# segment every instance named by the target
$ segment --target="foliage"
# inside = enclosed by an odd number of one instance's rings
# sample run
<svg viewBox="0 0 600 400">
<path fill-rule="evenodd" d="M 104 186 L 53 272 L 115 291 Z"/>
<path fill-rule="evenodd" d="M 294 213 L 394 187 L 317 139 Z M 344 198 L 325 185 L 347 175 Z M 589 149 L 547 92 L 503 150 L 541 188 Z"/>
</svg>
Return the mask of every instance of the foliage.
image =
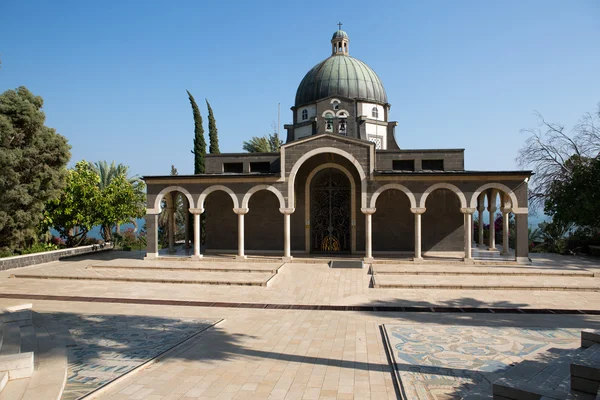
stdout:
<svg viewBox="0 0 600 400">
<path fill-rule="evenodd" d="M 146 247 L 147 240 L 145 231 L 143 230 L 138 234 L 135 233 L 134 229 L 129 228 L 122 233 L 115 233 L 115 245 L 123 250 L 127 251 L 136 250 L 141 250 Z"/>
<path fill-rule="evenodd" d="M 9 90 L 0 95 L 0 252 L 26 247 L 35 241 L 38 227 L 43 217 L 45 203 L 58 197 L 65 186 L 66 165 L 70 157 L 70 147 L 64 137 L 58 134 L 55 130 L 44 125 L 45 116 L 42 110 L 43 98 L 34 95 L 23 86 L 15 90 Z"/>
<path fill-rule="evenodd" d="M 214 116 L 213 111 L 207 99 L 205 99 L 207 104 L 208 112 L 208 117 L 209 123 L 208 121 L 209 133 L 209 150 L 210 154 L 220 154 L 218 138 L 218 133 L 216 123 Z"/>
<path fill-rule="evenodd" d="M 132 184 L 125 174 L 127 168 L 121 169 L 121 173 L 112 176 L 107 186 L 103 186 L 100 175 L 96 173 L 91 164 L 85 161 L 79 161 L 74 169 L 68 171 L 67 186 L 59 199 L 47 203 L 44 224 L 45 228 L 54 227 L 66 241 L 67 248 L 85 243 L 88 231 L 96 224 L 108 229 L 103 234 L 106 241 L 109 237 L 110 229 L 115 224 L 127 223 L 133 218 L 142 217 L 145 213 L 145 184 L 139 180 Z"/>
<path fill-rule="evenodd" d="M 30 254 L 43 252 L 57 250 L 60 248 L 58 246 L 51 243 L 35 243 L 34 245 L 21 251 L 21 254 L 25 255 L 26 254 Z"/>
<path fill-rule="evenodd" d="M 262 137 L 258 137 L 254 136 L 248 141 L 243 141 L 243 150 L 252 153 L 263 153 L 278 152 L 280 151 L 280 147 L 283 143 L 279 138 L 278 134 L 276 132 L 266 135 Z"/>
<path fill-rule="evenodd" d="M 594 231 L 600 231 L 600 155 L 592 159 L 574 156 L 567 161 L 571 170 L 570 179 L 557 179 L 550 186 L 545 203 L 544 212 L 563 224 L 573 223 L 582 228 L 589 228 Z"/>
<path fill-rule="evenodd" d="M 194 98 L 189 91 L 187 91 L 193 112 L 194 124 L 194 149 L 191 151 L 194 155 L 194 174 L 201 174 L 205 173 L 205 166 L 206 144 L 204 136 L 204 130 L 202 124 L 202 118 L 198 107 Z"/>
<path fill-rule="evenodd" d="M 534 174 L 529 185 L 530 208 L 537 207 L 543 204 L 548 195 L 555 181 L 569 181 L 572 177 L 577 163 L 570 162 L 574 159 L 596 159 L 600 153 L 600 103 L 597 110 L 594 114 L 586 113 L 573 128 L 570 134 L 566 132 L 564 126 L 556 123 L 547 122 L 541 114 L 537 114 L 539 123 L 538 128 L 522 130 L 530 135 L 524 147 L 519 150 L 517 161 L 521 167 L 533 169 Z"/>
<path fill-rule="evenodd" d="M 553 221 L 551 222 L 543 222 L 539 224 L 539 236 L 541 243 L 534 247 L 533 251 L 540 252 L 565 253 L 567 249 L 567 236 L 572 227 L 572 224 L 565 224 L 558 221 Z"/>
<path fill-rule="evenodd" d="M 101 198 L 101 191 L 99 187 L 100 178 L 92 169 L 87 161 L 79 161 L 73 169 L 68 171 L 67 178 L 67 185 L 59 198 L 48 202 L 46 206 L 45 217 L 43 223 L 46 229 L 53 227 L 58 231 L 61 237 L 65 238 L 67 247 L 77 246 L 85 239 L 88 232 L 93 226 L 99 223 L 97 211 Z"/>
<path fill-rule="evenodd" d="M 112 227 L 119 224 L 128 222 L 133 218 L 138 218 L 143 216 L 145 197 L 145 183 L 137 176 L 128 177 L 129 167 L 119 163 L 117 166 L 114 161 L 110 165 L 105 161 L 99 161 L 95 163 L 89 163 L 91 168 L 99 177 L 99 187 L 105 197 L 104 201 L 108 202 L 102 211 L 100 218 L 103 222 L 101 224 L 101 235 L 104 240 L 108 242 L 112 241 Z M 120 200 L 126 203 L 116 204 L 115 202 Z M 111 220 L 120 216 L 123 218 Z"/>
</svg>

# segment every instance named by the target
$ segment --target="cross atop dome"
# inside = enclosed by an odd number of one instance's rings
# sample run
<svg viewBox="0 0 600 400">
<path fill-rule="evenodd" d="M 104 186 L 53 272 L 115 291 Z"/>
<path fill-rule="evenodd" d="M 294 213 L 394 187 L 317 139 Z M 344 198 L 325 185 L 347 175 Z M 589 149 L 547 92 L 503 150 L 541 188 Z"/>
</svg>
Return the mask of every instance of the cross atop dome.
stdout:
<svg viewBox="0 0 600 400">
<path fill-rule="evenodd" d="M 338 22 L 338 29 L 333 35 L 331 40 L 332 46 L 332 55 L 349 55 L 348 45 L 349 43 L 349 38 L 346 32 L 341 29 L 342 23 Z"/>
</svg>

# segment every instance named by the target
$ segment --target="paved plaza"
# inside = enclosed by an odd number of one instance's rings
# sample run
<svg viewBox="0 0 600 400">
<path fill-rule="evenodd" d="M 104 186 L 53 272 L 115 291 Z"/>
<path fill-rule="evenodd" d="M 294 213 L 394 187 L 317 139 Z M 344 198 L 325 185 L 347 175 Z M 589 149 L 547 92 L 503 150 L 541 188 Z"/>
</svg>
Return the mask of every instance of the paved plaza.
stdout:
<svg viewBox="0 0 600 400">
<path fill-rule="evenodd" d="M 0 304 L 4 307 L 30 301 L 36 314 L 55 321 L 69 331 L 67 384 L 62 399 L 75 399 L 87 392 L 100 399 L 455 399 L 479 389 L 491 395 L 488 384 L 503 371 L 528 360 L 559 352 L 577 352 L 581 328 L 600 328 L 600 292 L 600 264 L 596 260 L 556 256 L 541 256 L 530 265 L 397 264 L 374 264 L 372 269 L 331 269 L 323 260 L 295 260 L 291 263 L 261 262 L 233 262 L 226 259 L 195 262 L 170 260 L 142 261 L 139 253 L 111 252 L 0 272 Z M 385 279 L 387 275 L 416 287 L 432 280 L 447 282 L 455 289 L 441 288 L 373 287 L 373 276 Z M 488 278 L 512 288 L 503 290 L 480 288 L 479 281 Z M 264 286 L 244 284 L 264 275 L 269 276 Z M 523 290 L 518 286 L 529 280 L 536 290 Z M 213 274 L 220 274 L 209 284 L 197 284 Z M 556 287 L 555 279 L 563 280 L 563 291 Z M 405 307 L 407 312 L 394 312 L 392 307 Z"/>
</svg>

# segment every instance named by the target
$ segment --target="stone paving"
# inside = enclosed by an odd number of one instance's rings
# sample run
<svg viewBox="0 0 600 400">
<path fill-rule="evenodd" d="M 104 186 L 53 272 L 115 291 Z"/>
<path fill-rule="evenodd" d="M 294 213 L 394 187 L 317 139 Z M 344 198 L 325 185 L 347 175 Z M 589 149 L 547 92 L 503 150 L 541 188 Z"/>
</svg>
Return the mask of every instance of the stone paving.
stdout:
<svg viewBox="0 0 600 400">
<path fill-rule="evenodd" d="M 140 318 L 164 318 L 203 321 L 225 321 L 197 335 L 165 359 L 134 374 L 98 393 L 99 398 L 116 399 L 397 399 L 398 395 L 382 332 L 382 326 L 405 328 L 438 334 L 437 338 L 422 340 L 424 346 L 444 341 L 451 332 L 461 338 L 467 330 L 479 332 L 482 340 L 492 340 L 485 349 L 493 349 L 496 337 L 523 344 L 524 339 L 514 339 L 524 332 L 537 332 L 544 327 L 547 339 L 539 340 L 534 352 L 544 350 L 553 334 L 559 340 L 583 328 L 600 328 L 600 315 L 529 315 L 461 313 L 420 313 L 277 310 L 130 304 L 74 301 L 78 297 L 168 300 L 194 300 L 256 303 L 295 304 L 380 305 L 534 308 L 600 309 L 600 292 L 383 289 L 369 288 L 370 276 L 367 270 L 329 269 L 325 263 L 284 264 L 267 287 L 223 286 L 189 284 L 8 278 L 13 271 L 0 273 L 0 294 L 74 295 L 72 301 L 35 300 L 35 311 L 51 315 L 93 315 L 110 321 L 114 318 L 126 324 Z M 18 270 L 19 273 L 43 273 L 49 269 L 65 273 L 103 264 L 120 265 L 142 265 L 138 254 L 113 252 L 113 254 L 67 260 Z M 546 257 L 532 268 L 560 271 L 600 271 L 594 260 L 579 261 L 574 258 Z M 476 346 L 464 349 L 465 357 L 459 361 L 484 362 L 485 354 Z M 0 306 L 12 305 L 23 301 L 0 299 Z M 237 268 L 245 263 L 223 263 L 224 268 Z M 563 279 L 586 279 L 597 281 L 598 277 L 567 277 Z M 167 277 L 173 271 L 154 271 Z M 211 264 L 183 262 L 186 266 Z M 465 281 L 472 277 L 459 276 Z"/>
<path fill-rule="evenodd" d="M 94 314 L 52 313 L 51 317 L 60 324 L 68 328 L 73 341 L 68 350 L 68 372 L 67 381 L 61 400 L 74 400 L 86 395 L 134 369 L 183 341 L 209 328 L 220 321 L 214 320 L 180 319 L 139 316 L 121 316 Z"/>
<path fill-rule="evenodd" d="M 475 387 L 483 393 L 491 394 L 491 384 L 513 365 L 544 351 L 560 349 L 578 349 L 580 341 L 580 330 L 559 328 L 529 328 L 440 326 L 401 325 L 386 325 L 385 330 L 394 359 L 397 376 L 401 379 L 403 395 L 408 399 L 423 400 L 435 398 L 454 397 L 458 398 L 468 395 Z"/>
</svg>

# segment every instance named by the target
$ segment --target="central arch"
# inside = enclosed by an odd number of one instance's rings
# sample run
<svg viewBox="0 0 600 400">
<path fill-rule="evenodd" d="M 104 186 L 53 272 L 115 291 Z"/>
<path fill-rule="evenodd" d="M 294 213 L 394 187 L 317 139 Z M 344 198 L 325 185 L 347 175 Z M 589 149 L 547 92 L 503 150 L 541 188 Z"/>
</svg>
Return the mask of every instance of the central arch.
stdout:
<svg viewBox="0 0 600 400">
<path fill-rule="evenodd" d="M 333 163 L 326 163 L 315 168 L 309 175 L 306 180 L 305 189 L 305 221 L 310 221 L 311 215 L 311 209 L 310 205 L 311 193 L 310 189 L 312 180 L 317 173 L 325 169 L 330 168 L 338 169 L 344 173 L 350 182 L 351 190 L 351 225 L 350 229 L 351 253 L 356 253 L 356 247 L 356 183 L 350 171 L 343 166 Z M 310 254 L 311 242 L 311 228 L 310 224 L 307 224 L 305 230 L 305 251 Z"/>
<path fill-rule="evenodd" d="M 352 163 L 355 168 L 356 168 L 361 180 L 361 208 L 367 208 L 367 196 L 366 181 L 367 177 L 364 170 L 356 158 L 352 154 L 334 147 L 323 147 L 321 148 L 314 149 L 308 152 L 298 159 L 292 168 L 288 177 L 288 207 L 293 209 L 295 200 L 294 186 L 296 175 L 303 163 L 310 158 L 316 155 L 324 153 L 330 153 L 337 154 L 345 158 Z"/>
</svg>

